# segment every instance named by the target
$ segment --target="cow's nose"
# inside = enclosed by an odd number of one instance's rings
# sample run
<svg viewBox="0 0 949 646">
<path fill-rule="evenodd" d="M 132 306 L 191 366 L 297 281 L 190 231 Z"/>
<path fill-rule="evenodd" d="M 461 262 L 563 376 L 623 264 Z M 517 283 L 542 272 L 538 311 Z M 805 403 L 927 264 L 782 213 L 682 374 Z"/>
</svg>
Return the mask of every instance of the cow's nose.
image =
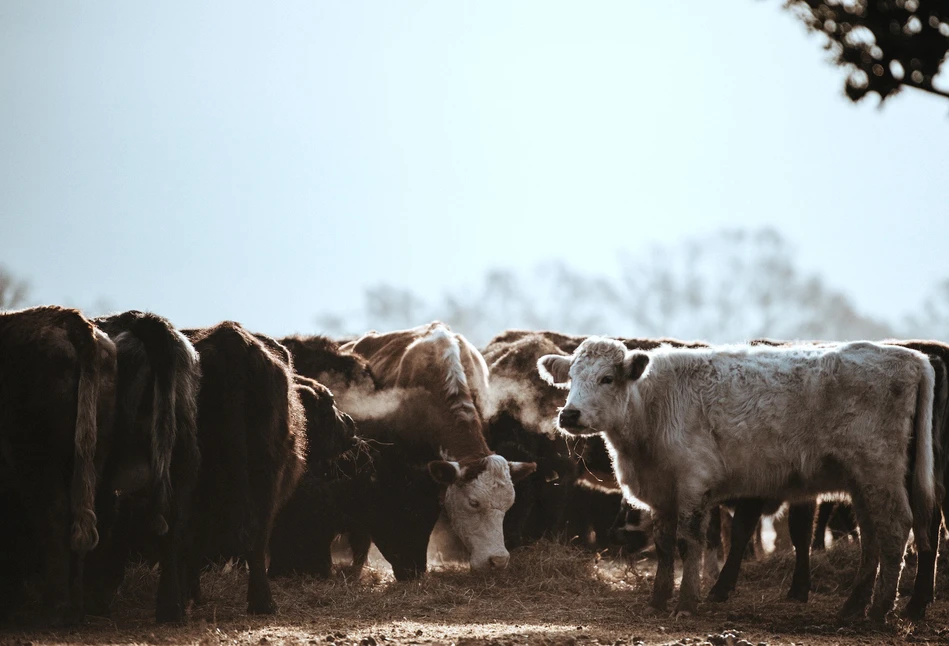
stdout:
<svg viewBox="0 0 949 646">
<path fill-rule="evenodd" d="M 496 556 L 489 557 L 489 561 L 491 568 L 496 569 L 504 569 L 508 565 L 509 559 L 509 555 L 500 555 Z"/>
<path fill-rule="evenodd" d="M 579 425 L 580 414 L 580 410 L 575 408 L 567 409 L 561 410 L 559 417 L 559 425 L 562 427 L 574 427 Z"/>
</svg>

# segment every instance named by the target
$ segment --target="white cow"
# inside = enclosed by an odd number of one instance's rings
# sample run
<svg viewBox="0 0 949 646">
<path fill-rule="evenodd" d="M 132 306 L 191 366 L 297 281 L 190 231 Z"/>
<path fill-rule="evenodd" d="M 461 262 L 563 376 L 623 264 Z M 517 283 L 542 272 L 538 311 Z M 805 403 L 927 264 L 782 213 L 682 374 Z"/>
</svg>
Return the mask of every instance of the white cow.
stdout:
<svg viewBox="0 0 949 646">
<path fill-rule="evenodd" d="M 573 435 L 603 434 L 610 451 L 615 471 L 625 494 L 653 507 L 658 566 L 651 605 L 662 610 L 673 594 L 673 553 L 677 536 L 688 545 L 676 615 L 689 615 L 697 610 L 704 524 L 710 504 L 748 496 L 769 499 L 811 498 L 818 493 L 845 492 L 852 497 L 861 531 L 862 556 L 856 585 L 839 614 L 844 621 L 866 614 L 878 565 L 881 570 L 869 614 L 881 621 L 893 607 L 911 518 L 929 520 L 934 497 L 931 431 L 934 373 L 925 355 L 908 349 L 863 342 L 827 347 L 797 346 L 780 348 L 735 346 L 689 349 L 661 348 L 647 352 L 629 351 L 618 341 L 592 337 L 579 346 L 573 356 L 549 355 L 538 360 L 539 373 L 552 383 L 569 385 L 568 398 L 558 417 L 561 430 Z M 911 507 L 906 485 L 910 440 L 917 438 Z M 925 531 L 915 532 L 924 541 Z"/>
</svg>

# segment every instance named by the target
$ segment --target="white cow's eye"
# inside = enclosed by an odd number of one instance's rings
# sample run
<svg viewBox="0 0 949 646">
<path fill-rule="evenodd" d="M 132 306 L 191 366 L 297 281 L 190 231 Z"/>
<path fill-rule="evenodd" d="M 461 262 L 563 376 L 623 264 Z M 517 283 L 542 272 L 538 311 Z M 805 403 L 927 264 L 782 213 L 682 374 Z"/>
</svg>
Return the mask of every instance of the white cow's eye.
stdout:
<svg viewBox="0 0 949 646">
<path fill-rule="evenodd" d="M 614 380 L 615 379 L 611 376 L 605 376 L 600 379 L 600 383 L 603 384 L 612 384 Z"/>
<path fill-rule="evenodd" d="M 476 509 L 480 507 L 480 504 L 478 500 L 474 499 L 469 499 L 469 503 L 472 508 Z"/>
</svg>

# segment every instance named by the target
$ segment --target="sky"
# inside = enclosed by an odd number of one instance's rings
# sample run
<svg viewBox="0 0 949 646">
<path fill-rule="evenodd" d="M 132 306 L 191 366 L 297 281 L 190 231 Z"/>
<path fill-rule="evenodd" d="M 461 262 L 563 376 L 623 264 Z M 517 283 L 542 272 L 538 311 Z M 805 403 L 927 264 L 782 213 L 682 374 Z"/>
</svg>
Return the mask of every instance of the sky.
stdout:
<svg viewBox="0 0 949 646">
<path fill-rule="evenodd" d="M 775 0 L 652 2 L 353 1 L 156 3 L 0 0 L 0 264 L 30 283 L 32 301 L 95 308 L 152 310 L 185 328 L 232 318 L 267 333 L 316 332 L 316 315 L 358 308 L 365 288 L 383 283 L 412 289 L 430 300 L 449 289 L 475 289 L 492 267 L 527 271 L 554 258 L 592 274 L 612 275 L 621 257 L 727 228 L 775 227 L 792 245 L 798 265 L 851 296 L 862 311 L 892 322 L 913 311 L 937 283 L 949 278 L 949 101 L 909 90 L 879 106 L 873 97 L 855 106 L 843 96 L 844 71 L 831 65 L 821 43 Z"/>
</svg>

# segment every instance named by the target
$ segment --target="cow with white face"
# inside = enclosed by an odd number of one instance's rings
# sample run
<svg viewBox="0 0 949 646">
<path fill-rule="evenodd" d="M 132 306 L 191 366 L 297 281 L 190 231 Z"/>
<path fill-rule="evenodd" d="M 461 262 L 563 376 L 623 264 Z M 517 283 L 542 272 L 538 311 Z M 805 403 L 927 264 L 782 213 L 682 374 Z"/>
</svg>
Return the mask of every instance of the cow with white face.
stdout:
<svg viewBox="0 0 949 646">
<path fill-rule="evenodd" d="M 629 351 L 618 341 L 590 337 L 571 356 L 547 355 L 538 360 L 539 373 L 552 383 L 569 385 L 569 393 L 558 419 L 562 431 L 575 435 L 602 434 L 609 448 L 615 471 L 624 493 L 652 507 L 658 564 L 651 605 L 662 610 L 673 594 L 673 553 L 677 537 L 687 544 L 677 615 L 688 615 L 697 611 L 704 526 L 710 506 L 733 498 L 808 499 L 820 493 L 850 494 L 861 530 L 862 557 L 856 583 L 839 616 L 850 621 L 867 613 L 882 621 L 894 603 L 908 533 L 913 519 L 917 519 L 916 538 L 926 550 L 926 533 L 934 502 L 932 423 L 934 373 L 926 356 L 913 350 L 864 342 L 825 347 L 805 346 L 773 347 L 725 346 L 696 349 L 659 348 L 647 352 Z M 908 450 L 915 439 L 915 462 L 910 471 Z"/>
<path fill-rule="evenodd" d="M 501 569 L 507 566 L 510 556 L 504 544 L 503 517 L 514 501 L 514 483 L 535 471 L 535 463 L 509 461 L 489 450 L 482 430 L 487 394 L 487 367 L 482 356 L 469 342 L 439 322 L 411 329 L 381 334 L 372 332 L 340 348 L 363 356 L 382 388 L 379 397 L 391 399 L 395 394 L 395 406 L 383 413 L 373 412 L 382 419 L 362 421 L 357 409 L 350 411 L 368 436 L 378 428 L 383 437 L 407 449 L 417 447 L 419 456 L 430 456 L 428 467 L 433 478 L 444 487 L 442 498 L 443 509 L 454 531 L 470 553 L 469 563 L 474 570 Z"/>
</svg>

